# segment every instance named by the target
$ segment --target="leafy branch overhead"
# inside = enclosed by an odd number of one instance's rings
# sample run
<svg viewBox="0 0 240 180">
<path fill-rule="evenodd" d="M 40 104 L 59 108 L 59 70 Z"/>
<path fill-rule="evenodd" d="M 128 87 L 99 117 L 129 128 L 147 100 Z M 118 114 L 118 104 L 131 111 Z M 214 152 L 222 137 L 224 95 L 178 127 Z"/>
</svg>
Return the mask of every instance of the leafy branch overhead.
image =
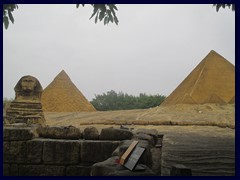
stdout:
<svg viewBox="0 0 240 180">
<path fill-rule="evenodd" d="M 109 22 L 114 23 L 117 25 L 118 25 L 119 21 L 116 15 L 116 11 L 118 11 L 118 10 L 115 4 L 91 4 L 91 5 L 93 8 L 93 12 L 90 18 L 91 20 L 94 16 L 95 18 L 95 23 L 99 22 L 98 21 L 98 20 L 103 22 L 104 24 L 105 25 L 109 23 Z M 9 26 L 9 22 L 10 20 L 13 24 L 14 23 L 14 19 L 12 13 L 14 10 L 18 8 L 17 4 L 3 4 L 3 22 L 6 30 Z M 213 4 L 214 8 L 215 6 L 216 8 L 217 13 L 221 7 L 222 8 L 228 7 L 232 9 L 232 11 L 235 11 L 235 4 Z M 80 4 L 76 4 L 76 7 L 79 8 Z M 83 8 L 85 5 L 86 4 L 82 4 Z"/>
<path fill-rule="evenodd" d="M 118 18 L 117 18 L 115 10 L 117 11 L 118 10 L 115 4 L 91 4 L 93 7 L 93 13 L 90 18 L 91 20 L 95 15 L 95 22 L 96 24 L 98 20 L 101 21 L 103 20 L 104 25 L 108 24 L 110 22 L 114 23 L 113 22 L 117 25 L 118 25 Z M 79 5 L 79 4 L 77 4 L 76 6 L 78 9 Z M 82 4 L 83 8 L 85 4 Z"/>
<path fill-rule="evenodd" d="M 218 12 L 221 7 L 225 9 L 225 7 L 228 7 L 230 9 L 231 7 L 232 11 L 235 11 L 235 4 L 214 4 L 212 5 L 216 7 L 216 11 Z"/>
<path fill-rule="evenodd" d="M 18 8 L 19 7 L 15 4 L 3 4 L 3 22 L 6 30 L 8 28 L 9 24 L 9 18 L 11 22 L 14 23 L 14 19 L 12 13 L 14 10 Z"/>
</svg>

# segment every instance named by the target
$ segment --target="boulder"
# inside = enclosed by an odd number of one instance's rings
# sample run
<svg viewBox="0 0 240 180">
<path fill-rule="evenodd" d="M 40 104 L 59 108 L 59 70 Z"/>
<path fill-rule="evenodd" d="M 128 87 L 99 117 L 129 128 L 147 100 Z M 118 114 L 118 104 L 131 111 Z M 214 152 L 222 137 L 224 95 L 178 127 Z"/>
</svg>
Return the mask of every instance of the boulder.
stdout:
<svg viewBox="0 0 240 180">
<path fill-rule="evenodd" d="M 56 139 L 80 139 L 81 137 L 81 133 L 80 129 L 77 128 L 72 126 L 65 127 L 57 126 L 53 127 L 45 126 L 47 127 L 43 127 L 39 128 L 39 135 L 40 137 Z"/>
<path fill-rule="evenodd" d="M 86 140 L 98 140 L 99 138 L 99 133 L 96 127 L 88 127 L 84 129 L 83 134 L 83 138 Z"/>
<path fill-rule="evenodd" d="M 144 140 L 148 141 L 150 145 L 154 146 L 155 145 L 155 141 L 153 137 L 153 136 L 147 134 L 139 133 L 138 135 L 137 133 L 134 139 L 139 140 Z"/>
<path fill-rule="evenodd" d="M 109 128 L 105 128 L 103 129 L 102 130 L 100 136 L 100 140 L 124 140 L 131 139 L 133 137 L 133 133 L 131 131 L 124 129 Z"/>
<path fill-rule="evenodd" d="M 158 131 L 155 129 L 138 129 L 137 131 L 136 129 L 136 134 L 146 134 L 152 136 L 156 145 L 157 142 L 158 136 Z"/>
</svg>

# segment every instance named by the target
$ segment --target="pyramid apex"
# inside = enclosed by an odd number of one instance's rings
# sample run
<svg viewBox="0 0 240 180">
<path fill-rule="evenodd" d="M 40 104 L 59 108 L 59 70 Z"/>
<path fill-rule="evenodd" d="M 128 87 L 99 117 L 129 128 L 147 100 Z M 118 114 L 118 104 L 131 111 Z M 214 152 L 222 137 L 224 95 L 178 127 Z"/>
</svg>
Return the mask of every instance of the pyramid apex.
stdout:
<svg viewBox="0 0 240 180">
<path fill-rule="evenodd" d="M 67 74 L 63 69 L 59 74 Z"/>
<path fill-rule="evenodd" d="M 66 79 L 70 80 L 69 76 L 67 74 L 63 69 L 55 78 L 56 79 Z"/>
<path fill-rule="evenodd" d="M 220 55 L 220 54 L 213 50 L 212 50 L 207 54 L 210 55 L 215 55 L 223 57 Z"/>
<path fill-rule="evenodd" d="M 216 53 L 216 51 L 212 50 L 211 49 L 210 53 Z"/>
</svg>

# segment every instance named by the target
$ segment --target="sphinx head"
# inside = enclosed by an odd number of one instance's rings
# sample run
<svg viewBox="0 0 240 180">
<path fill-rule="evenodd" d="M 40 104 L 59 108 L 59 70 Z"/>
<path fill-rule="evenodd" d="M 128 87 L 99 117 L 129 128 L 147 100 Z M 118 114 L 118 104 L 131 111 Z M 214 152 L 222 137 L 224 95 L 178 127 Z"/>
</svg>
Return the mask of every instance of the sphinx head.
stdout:
<svg viewBox="0 0 240 180">
<path fill-rule="evenodd" d="M 23 76 L 18 82 L 14 89 L 16 94 L 15 99 L 16 100 L 21 99 L 36 100 L 40 100 L 41 96 L 43 90 L 41 85 L 39 81 L 34 77 L 29 75 L 25 76 Z"/>
</svg>

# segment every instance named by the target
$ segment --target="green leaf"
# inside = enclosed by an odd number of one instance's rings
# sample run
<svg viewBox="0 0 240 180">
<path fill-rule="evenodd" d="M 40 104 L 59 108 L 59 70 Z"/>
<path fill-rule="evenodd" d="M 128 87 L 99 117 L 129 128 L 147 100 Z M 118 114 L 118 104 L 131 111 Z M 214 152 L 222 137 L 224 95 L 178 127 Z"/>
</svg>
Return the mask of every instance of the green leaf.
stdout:
<svg viewBox="0 0 240 180">
<path fill-rule="evenodd" d="M 105 4 L 99 4 L 99 9 L 101 9 L 101 11 L 105 12 L 106 11 L 106 7 Z"/>
<path fill-rule="evenodd" d="M 103 11 L 102 10 L 99 14 L 99 19 L 101 22 L 104 17 L 105 12 Z"/>
<path fill-rule="evenodd" d="M 98 19 L 98 14 L 99 14 L 98 12 L 95 18 L 95 23 L 97 23 Z"/>
<path fill-rule="evenodd" d="M 4 20 L 4 24 L 6 30 L 7 29 L 9 25 L 8 17 L 5 16 L 3 20 Z"/>
<path fill-rule="evenodd" d="M 109 18 L 110 21 L 113 22 L 113 17 L 111 13 L 111 10 L 107 10 L 107 11 Z"/>
<path fill-rule="evenodd" d="M 98 9 L 95 5 L 93 12 L 93 13 L 90 18 L 91 19 L 98 11 Z"/>
<path fill-rule="evenodd" d="M 114 17 L 114 21 L 116 24 L 117 25 L 118 25 L 118 21 L 119 22 L 117 17 L 115 15 Z"/>
<path fill-rule="evenodd" d="M 113 18 L 111 14 L 109 14 L 109 19 L 112 23 L 113 22 Z"/>
<path fill-rule="evenodd" d="M 8 13 L 10 19 L 12 23 L 14 23 L 14 19 L 11 12 L 9 10 Z"/>
<path fill-rule="evenodd" d="M 106 18 L 105 16 L 104 21 L 104 25 L 108 24 L 109 21 L 107 16 Z"/>
<path fill-rule="evenodd" d="M 116 15 L 114 10 L 110 11 L 112 12 L 115 17 Z"/>
<path fill-rule="evenodd" d="M 118 10 L 116 6 L 113 4 L 112 3 L 112 7 L 116 10 Z"/>
</svg>

